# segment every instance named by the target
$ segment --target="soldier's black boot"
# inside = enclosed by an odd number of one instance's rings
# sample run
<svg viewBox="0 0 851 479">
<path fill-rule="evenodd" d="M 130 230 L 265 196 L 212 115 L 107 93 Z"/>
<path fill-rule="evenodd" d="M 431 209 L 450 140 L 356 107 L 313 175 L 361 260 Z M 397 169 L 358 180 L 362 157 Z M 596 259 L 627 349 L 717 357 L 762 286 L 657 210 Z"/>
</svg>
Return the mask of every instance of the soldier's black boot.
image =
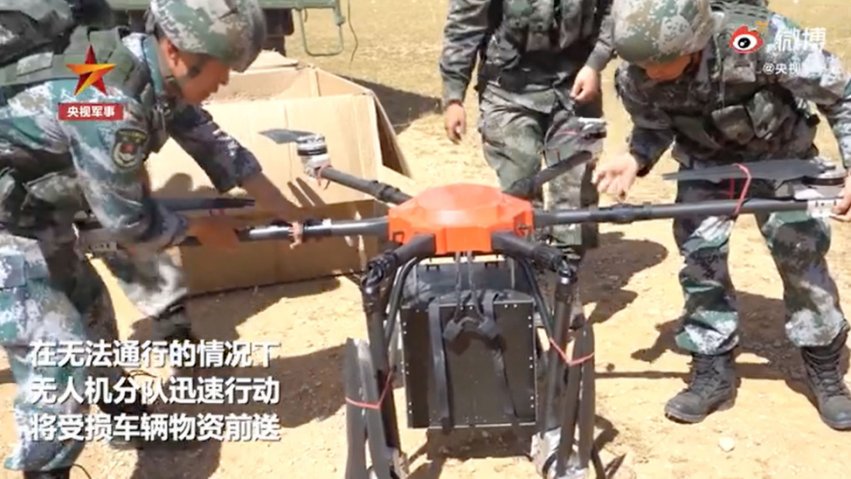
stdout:
<svg viewBox="0 0 851 479">
<path fill-rule="evenodd" d="M 23 476 L 24 479 L 70 479 L 70 467 L 68 468 L 56 469 L 48 471 L 24 471 Z"/>
<path fill-rule="evenodd" d="M 693 354 L 691 381 L 687 388 L 680 392 L 667 403 L 665 409 L 666 416 L 674 420 L 687 423 L 699 423 L 714 411 L 728 409 L 734 404 L 736 392 L 736 376 L 733 363 L 734 359 L 732 352 L 719 355 L 713 355 Z"/>
<path fill-rule="evenodd" d="M 844 380 L 840 368 L 840 356 L 848 335 L 848 331 L 846 327 L 829 345 L 818 347 L 808 347 L 802 348 L 801 352 L 806 372 L 807 382 L 817 401 L 817 407 L 822 421 L 833 429 L 840 430 L 851 430 L 851 394 Z"/>
<path fill-rule="evenodd" d="M 168 344 L 177 343 L 182 345 L 187 342 L 196 345 L 200 344 L 200 339 L 193 331 L 186 312 L 185 301 L 181 301 L 172 305 L 161 314 L 153 318 L 153 337 L 155 341 L 163 341 Z M 171 367 L 170 375 L 175 377 L 188 375 L 192 375 L 195 368 L 182 366 L 179 361 Z"/>
</svg>

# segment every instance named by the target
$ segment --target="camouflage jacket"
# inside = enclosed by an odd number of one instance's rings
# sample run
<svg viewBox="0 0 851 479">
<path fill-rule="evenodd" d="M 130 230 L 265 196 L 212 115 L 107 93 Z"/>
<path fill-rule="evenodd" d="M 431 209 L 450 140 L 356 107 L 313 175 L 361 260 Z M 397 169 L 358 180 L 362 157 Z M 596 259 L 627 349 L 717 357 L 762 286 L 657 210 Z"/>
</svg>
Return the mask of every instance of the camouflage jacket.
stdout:
<svg viewBox="0 0 851 479">
<path fill-rule="evenodd" d="M 255 157 L 232 137 L 222 131 L 203 108 L 168 101 L 170 113 L 164 115 L 138 96 L 134 97 L 107 82 L 105 95 L 92 86 L 74 96 L 77 79 L 53 79 L 23 86 L 5 86 L 0 89 L 0 159 L 9 158 L 12 151 L 26 151 L 25 159 L 17 159 L 16 169 L 26 172 L 26 179 L 49 176 L 71 169 L 67 184 L 58 188 L 74 189 L 105 228 L 114 232 L 120 242 L 133 244 L 136 249 L 158 250 L 181 242 L 187 233 L 188 221 L 185 217 L 165 209 L 152 198 L 144 182 L 144 163 L 151 152 L 158 151 L 170 136 L 203 168 L 219 192 L 226 192 L 262 170 Z M 153 37 L 133 32 L 120 39 L 135 58 L 135 64 L 149 70 L 142 76 L 160 99 L 166 97 Z M 63 103 L 123 104 L 123 120 L 69 121 L 59 119 L 59 107 Z"/>
<path fill-rule="evenodd" d="M 479 82 L 509 80 L 520 89 L 538 90 L 552 87 L 571 77 L 585 64 L 601 72 L 613 57 L 610 16 L 611 0 L 565 0 L 558 2 L 551 0 L 450 0 L 450 8 L 444 30 L 444 41 L 439 64 L 443 87 L 442 99 L 444 106 L 453 101 L 463 102 L 474 69 L 478 61 Z M 538 26 L 542 29 L 540 34 L 533 33 Z M 550 34 L 557 29 L 557 35 Z"/>
<path fill-rule="evenodd" d="M 630 152 L 642 166 L 640 176 L 645 175 L 673 143 L 672 156 L 686 165 L 696 162 L 713 164 L 785 157 L 807 157 L 816 153 L 814 142 L 818 117 L 811 107 L 812 103 L 826 117 L 837 140 L 845 168 L 851 167 L 851 83 L 838 58 L 823 49 L 823 37 L 819 39 L 817 29 L 805 30 L 784 16 L 762 9 L 764 18 L 746 26 L 761 39 L 761 45 L 754 45 L 745 53 L 733 50 L 731 40 L 743 34 L 741 24 L 727 22 L 700 54 L 700 60 L 676 80 L 665 82 L 651 81 L 641 68 L 623 62 L 615 73 L 616 90 L 634 125 L 628 141 Z"/>
</svg>

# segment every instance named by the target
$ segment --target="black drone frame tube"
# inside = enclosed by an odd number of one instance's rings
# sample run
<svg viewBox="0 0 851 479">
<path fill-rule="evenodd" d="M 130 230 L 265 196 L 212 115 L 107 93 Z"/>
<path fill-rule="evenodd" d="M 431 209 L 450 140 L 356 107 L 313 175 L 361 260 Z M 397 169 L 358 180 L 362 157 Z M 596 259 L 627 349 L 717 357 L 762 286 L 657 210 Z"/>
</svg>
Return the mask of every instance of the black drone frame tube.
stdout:
<svg viewBox="0 0 851 479">
<path fill-rule="evenodd" d="M 560 258 L 560 256 L 553 254 L 558 251 L 547 245 L 539 243 L 534 243 L 523 238 L 517 236 L 510 232 L 496 232 L 491 235 L 492 249 L 509 256 L 527 258 L 542 267 L 554 270 L 556 263 Z"/>
<path fill-rule="evenodd" d="M 731 215 L 735 213 L 739 204 L 739 200 L 715 200 L 695 204 L 635 205 L 618 205 L 607 207 L 558 211 L 535 211 L 535 227 L 543 227 L 555 225 L 594 222 L 621 223 L 629 223 L 637 221 L 695 216 L 710 216 Z M 764 213 L 805 210 L 809 208 L 810 203 L 806 201 L 778 200 L 768 199 L 748 199 L 742 203 L 738 214 Z"/>
<path fill-rule="evenodd" d="M 321 178 L 325 179 L 352 189 L 372 196 L 380 201 L 393 204 L 400 204 L 409 200 L 413 197 L 405 193 L 393 186 L 373 180 L 365 180 L 333 168 L 332 166 L 321 170 Z"/>
<path fill-rule="evenodd" d="M 392 285 L 389 302 L 388 319 L 385 329 L 385 336 L 386 340 L 390 345 L 396 323 L 396 318 L 401 304 L 402 292 L 409 274 L 417 265 L 423 261 L 423 257 L 418 256 L 405 263 L 398 271 L 395 280 Z"/>
</svg>

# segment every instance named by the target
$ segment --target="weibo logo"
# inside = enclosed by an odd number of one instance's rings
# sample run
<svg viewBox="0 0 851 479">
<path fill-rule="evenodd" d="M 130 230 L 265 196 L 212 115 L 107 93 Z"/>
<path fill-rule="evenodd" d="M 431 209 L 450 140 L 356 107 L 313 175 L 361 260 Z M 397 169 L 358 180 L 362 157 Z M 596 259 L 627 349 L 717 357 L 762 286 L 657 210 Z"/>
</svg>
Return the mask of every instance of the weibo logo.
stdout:
<svg viewBox="0 0 851 479">
<path fill-rule="evenodd" d="M 753 53 L 763 46 L 764 42 L 758 30 L 752 29 L 745 25 L 742 25 L 732 33 L 728 46 L 738 53 L 743 54 Z"/>
</svg>

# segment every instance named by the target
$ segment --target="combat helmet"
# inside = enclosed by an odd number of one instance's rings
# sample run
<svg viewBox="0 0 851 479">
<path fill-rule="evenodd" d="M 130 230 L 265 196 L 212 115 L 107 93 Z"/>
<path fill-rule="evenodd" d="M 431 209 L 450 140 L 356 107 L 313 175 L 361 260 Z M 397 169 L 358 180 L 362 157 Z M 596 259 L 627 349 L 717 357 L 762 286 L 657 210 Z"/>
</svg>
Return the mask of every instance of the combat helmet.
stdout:
<svg viewBox="0 0 851 479">
<path fill-rule="evenodd" d="M 263 11 L 256 0 L 152 0 L 148 14 L 148 29 L 158 28 L 177 48 L 184 52 L 201 54 L 218 59 L 235 71 L 244 72 L 260 53 L 266 34 L 266 23 Z"/>
<path fill-rule="evenodd" d="M 719 19 L 712 11 L 710 4 L 712 0 L 614 0 L 612 9 L 614 49 L 619 57 L 628 62 L 635 63 L 649 62 L 656 63 L 664 63 L 675 59 L 680 56 L 699 51 L 706 45 L 718 28 Z"/>
</svg>

